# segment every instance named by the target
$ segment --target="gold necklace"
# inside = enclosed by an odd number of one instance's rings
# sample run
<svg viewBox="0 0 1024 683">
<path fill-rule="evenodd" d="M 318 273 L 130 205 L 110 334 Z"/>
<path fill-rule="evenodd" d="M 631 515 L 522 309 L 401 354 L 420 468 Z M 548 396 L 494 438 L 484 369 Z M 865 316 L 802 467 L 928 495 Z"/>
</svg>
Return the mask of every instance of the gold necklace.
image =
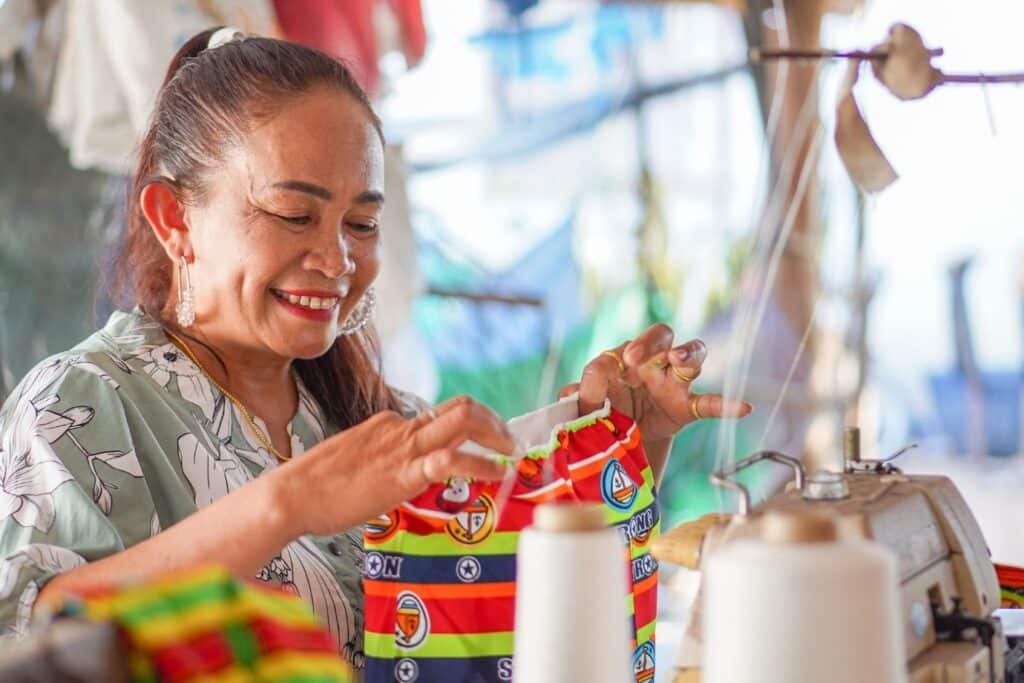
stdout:
<svg viewBox="0 0 1024 683">
<path fill-rule="evenodd" d="M 287 462 L 291 458 L 283 455 L 275 448 L 269 438 L 256 423 L 253 417 L 241 402 L 241 401 L 215 380 L 212 375 L 201 362 L 184 339 L 165 328 L 165 333 L 178 344 L 188 357 L 220 392 L 231 401 L 248 422 L 260 443 L 280 462 Z"/>
</svg>

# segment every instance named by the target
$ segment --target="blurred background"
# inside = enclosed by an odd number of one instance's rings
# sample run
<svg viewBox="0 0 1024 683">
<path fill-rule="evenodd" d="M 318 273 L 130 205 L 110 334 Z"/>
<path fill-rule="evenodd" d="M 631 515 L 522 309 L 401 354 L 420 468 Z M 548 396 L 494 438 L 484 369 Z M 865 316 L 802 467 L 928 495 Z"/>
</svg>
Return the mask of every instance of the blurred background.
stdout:
<svg viewBox="0 0 1024 683">
<path fill-rule="evenodd" d="M 844 64 L 793 63 L 766 68 L 747 60 L 750 46 L 777 45 L 871 48 L 897 20 L 916 26 L 928 44 L 946 49 L 937 65 L 959 72 L 1024 70 L 1017 32 L 1024 21 L 1024 4 L 999 0 L 875 0 L 648 2 L 525 0 L 0 0 L 0 397 L 35 363 L 89 335 L 112 310 L 103 290 L 106 265 L 119 239 L 133 151 L 171 54 L 192 34 L 217 23 L 307 43 L 347 60 L 374 99 L 388 137 L 388 202 L 378 320 L 388 380 L 433 401 L 468 392 L 509 418 L 544 405 L 596 355 L 659 320 L 708 343 L 711 355 L 697 388 L 743 396 L 757 408 L 742 424 L 701 421 L 678 437 L 661 492 L 665 525 L 733 504 L 708 487 L 708 471 L 765 446 L 826 466 L 839 462 L 844 426 L 860 425 L 865 457 L 883 457 L 914 441 L 921 446 L 899 462 L 908 471 L 950 473 L 969 499 L 997 560 L 1024 565 L 1021 449 L 1024 283 L 1020 157 L 1024 147 L 1024 93 L 1012 86 L 945 87 L 916 102 L 901 102 L 870 77 L 855 87 L 860 108 L 901 179 L 877 196 L 858 194 L 840 162 L 833 141 L 834 111 Z M 769 464 L 747 480 L 762 493 L 778 482 Z"/>
</svg>

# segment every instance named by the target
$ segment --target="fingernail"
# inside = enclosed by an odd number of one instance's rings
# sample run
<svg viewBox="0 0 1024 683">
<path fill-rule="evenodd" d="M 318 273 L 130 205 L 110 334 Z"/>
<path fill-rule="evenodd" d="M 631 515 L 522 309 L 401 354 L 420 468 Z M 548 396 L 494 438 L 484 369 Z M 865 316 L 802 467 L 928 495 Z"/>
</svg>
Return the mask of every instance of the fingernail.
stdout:
<svg viewBox="0 0 1024 683">
<path fill-rule="evenodd" d="M 753 413 L 754 411 L 754 405 L 748 402 L 744 402 L 745 407 L 746 406 L 748 415 Z"/>
<path fill-rule="evenodd" d="M 672 353 L 674 360 L 679 363 L 684 362 L 689 358 L 690 354 L 688 350 L 673 350 Z"/>
</svg>

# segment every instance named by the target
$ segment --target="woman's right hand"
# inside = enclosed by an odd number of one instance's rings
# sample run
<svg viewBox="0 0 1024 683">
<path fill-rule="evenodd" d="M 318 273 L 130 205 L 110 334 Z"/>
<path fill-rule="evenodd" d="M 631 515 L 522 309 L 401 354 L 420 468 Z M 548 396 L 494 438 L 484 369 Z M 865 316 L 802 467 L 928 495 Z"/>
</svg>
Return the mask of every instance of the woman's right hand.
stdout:
<svg viewBox="0 0 1024 683">
<path fill-rule="evenodd" d="M 512 455 L 515 443 L 504 422 L 486 407 L 467 397 L 457 397 L 438 406 L 435 410 L 408 420 L 393 412 L 383 412 L 322 442 L 303 455 L 267 475 L 276 478 L 275 488 L 286 523 L 297 536 L 304 534 L 329 535 L 358 525 L 416 496 L 432 484 L 457 476 L 498 482 L 506 475 L 507 467 L 488 458 L 459 452 L 457 447 L 470 440 L 496 453 Z"/>
</svg>

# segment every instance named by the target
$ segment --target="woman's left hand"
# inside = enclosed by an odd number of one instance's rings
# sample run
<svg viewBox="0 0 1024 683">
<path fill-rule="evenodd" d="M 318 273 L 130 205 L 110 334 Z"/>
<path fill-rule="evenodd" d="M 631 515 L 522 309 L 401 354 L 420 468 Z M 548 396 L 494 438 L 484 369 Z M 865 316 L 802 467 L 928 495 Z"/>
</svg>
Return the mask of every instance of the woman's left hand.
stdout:
<svg viewBox="0 0 1024 683">
<path fill-rule="evenodd" d="M 629 416 L 637 423 L 646 445 L 668 441 L 688 424 L 704 418 L 741 418 L 752 412 L 752 406 L 745 401 L 725 398 L 718 394 L 696 394 L 691 383 L 699 376 L 707 352 L 703 341 L 695 340 L 673 347 L 674 331 L 663 323 L 650 326 L 640 337 L 601 354 L 585 367 L 580 383 L 566 386 L 559 394 L 564 397 L 578 391 L 580 413 L 585 414 L 599 408 L 607 398 L 616 410 Z"/>
</svg>

